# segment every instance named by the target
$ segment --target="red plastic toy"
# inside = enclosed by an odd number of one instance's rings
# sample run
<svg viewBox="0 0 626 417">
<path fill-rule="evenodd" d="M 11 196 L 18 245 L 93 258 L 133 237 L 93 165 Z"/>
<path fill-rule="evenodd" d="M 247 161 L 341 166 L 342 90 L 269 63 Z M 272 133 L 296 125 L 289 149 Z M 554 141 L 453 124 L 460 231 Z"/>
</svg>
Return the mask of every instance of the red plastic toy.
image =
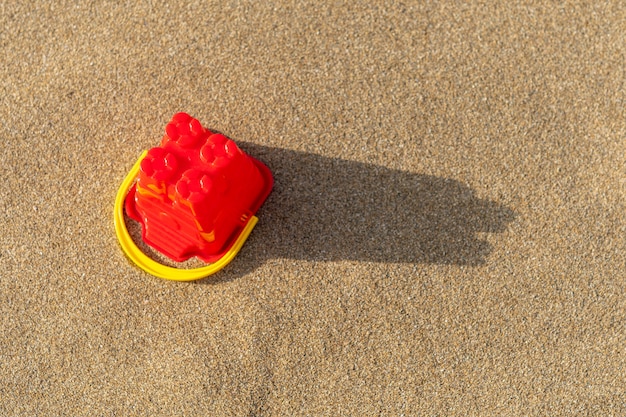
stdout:
<svg viewBox="0 0 626 417">
<path fill-rule="evenodd" d="M 206 262 L 215 262 L 227 253 L 271 191 L 273 184 L 271 172 L 264 164 L 246 154 L 231 140 L 221 134 L 213 133 L 203 127 L 199 121 L 185 113 L 177 113 L 166 127 L 166 134 L 163 138 L 160 146 L 150 149 L 140 164 L 139 173 L 136 184 L 132 186 L 125 200 L 126 214 L 142 224 L 142 238 L 148 244 L 173 260 L 180 262 L 195 256 Z"/>
</svg>

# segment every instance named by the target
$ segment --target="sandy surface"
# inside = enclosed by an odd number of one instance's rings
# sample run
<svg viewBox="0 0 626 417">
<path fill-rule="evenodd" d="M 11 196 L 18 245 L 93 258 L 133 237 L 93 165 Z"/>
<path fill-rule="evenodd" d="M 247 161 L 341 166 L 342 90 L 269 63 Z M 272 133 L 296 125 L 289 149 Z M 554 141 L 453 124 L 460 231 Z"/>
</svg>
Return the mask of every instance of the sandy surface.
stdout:
<svg viewBox="0 0 626 417">
<path fill-rule="evenodd" d="M 0 339 L 0 416 L 279 416 L 349 416 L 626 415 L 626 136 L 625 98 L 626 8 L 623 2 L 574 2 L 556 6 L 534 2 L 462 5 L 450 2 L 275 2 L 216 1 L 207 3 L 59 2 L 26 6 L 12 0 L 0 4 Z M 150 277 L 129 263 L 118 246 L 113 227 L 113 203 L 118 186 L 143 149 L 157 145 L 168 120 L 178 111 L 187 111 L 210 128 L 224 133 L 273 169 L 276 188 L 258 214 L 261 220 L 236 260 L 217 276 L 193 283 L 176 283 Z"/>
</svg>

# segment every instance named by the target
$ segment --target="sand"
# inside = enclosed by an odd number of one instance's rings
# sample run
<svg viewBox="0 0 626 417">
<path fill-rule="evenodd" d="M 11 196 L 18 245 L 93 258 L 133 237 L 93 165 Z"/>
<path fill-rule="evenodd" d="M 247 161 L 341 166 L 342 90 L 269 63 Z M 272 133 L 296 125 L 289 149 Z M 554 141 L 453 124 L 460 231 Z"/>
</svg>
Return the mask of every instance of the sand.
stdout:
<svg viewBox="0 0 626 417">
<path fill-rule="evenodd" d="M 626 415 L 626 119 L 625 115 L 626 9 L 623 2 L 510 2 L 458 4 L 453 2 L 234 2 L 56 2 L 52 5 L 11 1 L 0 4 L 0 321 L 0 416 L 345 416 Z M 192 283 L 169 282 L 145 274 L 124 258 L 113 229 L 113 204 L 117 188 L 142 151 L 157 145 L 172 114 L 186 111 L 211 129 L 225 134 L 272 169 L 276 187 L 258 214 L 260 220 L 238 257 L 218 275 Z"/>
</svg>

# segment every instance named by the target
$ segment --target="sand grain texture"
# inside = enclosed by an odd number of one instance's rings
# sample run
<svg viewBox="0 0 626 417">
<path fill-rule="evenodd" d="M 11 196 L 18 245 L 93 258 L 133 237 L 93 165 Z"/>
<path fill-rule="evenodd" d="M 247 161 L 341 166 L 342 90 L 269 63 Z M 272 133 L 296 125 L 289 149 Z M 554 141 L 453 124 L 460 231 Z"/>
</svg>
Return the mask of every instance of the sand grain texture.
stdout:
<svg viewBox="0 0 626 417">
<path fill-rule="evenodd" d="M 626 119 L 625 115 L 626 9 L 623 2 L 474 2 L 466 6 L 455 2 L 226 2 L 34 2 L 29 6 L 10 0 L 0 5 L 0 292 L 0 415 L 239 416 L 429 416 L 626 415 Z M 111 213 L 116 189 L 142 150 L 156 145 L 170 116 L 186 111 L 268 164 L 275 174 L 276 188 L 259 213 L 260 221 L 236 261 L 215 277 L 195 283 L 172 283 L 145 275 L 126 261 L 115 239 Z"/>
</svg>

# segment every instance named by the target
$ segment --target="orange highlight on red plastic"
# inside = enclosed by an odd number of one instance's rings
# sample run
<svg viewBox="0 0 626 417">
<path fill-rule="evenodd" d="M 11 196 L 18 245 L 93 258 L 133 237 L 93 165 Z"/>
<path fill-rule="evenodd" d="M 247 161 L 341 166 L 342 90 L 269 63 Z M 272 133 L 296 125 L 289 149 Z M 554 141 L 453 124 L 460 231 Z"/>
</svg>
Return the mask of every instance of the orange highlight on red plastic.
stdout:
<svg viewBox="0 0 626 417">
<path fill-rule="evenodd" d="M 149 245 L 173 260 L 181 262 L 195 256 L 206 262 L 216 262 L 228 252 L 271 191 L 273 184 L 271 172 L 264 164 L 244 153 L 234 142 L 223 135 L 210 132 L 201 125 L 199 121 L 184 113 L 177 113 L 168 124 L 160 146 L 150 149 L 139 165 L 139 172 L 136 184 L 132 186 L 125 200 L 125 208 L 128 215 L 142 224 L 142 238 Z"/>
</svg>

